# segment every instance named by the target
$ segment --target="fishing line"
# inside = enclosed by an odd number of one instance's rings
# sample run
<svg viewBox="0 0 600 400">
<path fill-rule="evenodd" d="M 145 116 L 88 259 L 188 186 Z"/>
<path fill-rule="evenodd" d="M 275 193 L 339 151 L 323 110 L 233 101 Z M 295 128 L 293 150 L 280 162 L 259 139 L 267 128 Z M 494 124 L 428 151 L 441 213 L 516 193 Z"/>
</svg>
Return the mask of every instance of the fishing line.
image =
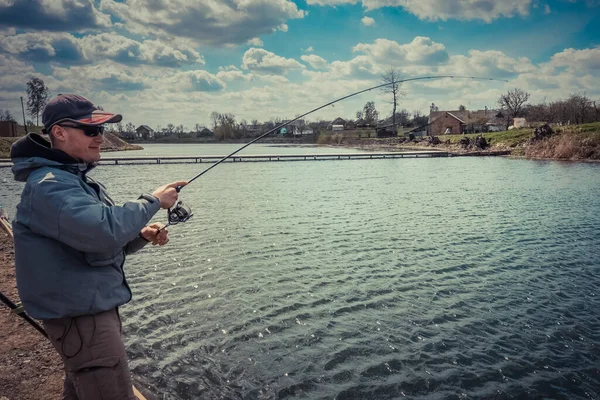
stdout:
<svg viewBox="0 0 600 400">
<path fill-rule="evenodd" d="M 450 75 L 436 75 L 432 76 L 428 76 L 409 78 L 385 83 L 355 92 L 327 103 L 311 110 L 291 120 L 281 124 L 273 128 L 244 145 L 230 154 L 219 160 L 189 180 L 188 185 L 218 165 L 247 147 L 270 134 L 306 116 L 324 108 L 346 99 L 372 90 L 401 83 L 420 80 L 428 80 L 448 78 L 455 79 L 462 79 L 483 80 L 509 82 L 505 80 L 494 78 Z M 168 224 L 163 229 L 169 226 L 185 222 L 190 219 L 193 215 L 190 207 L 186 205 L 180 200 L 173 208 L 168 210 Z M 178 186 L 176 189 L 178 194 L 184 186 Z"/>
</svg>

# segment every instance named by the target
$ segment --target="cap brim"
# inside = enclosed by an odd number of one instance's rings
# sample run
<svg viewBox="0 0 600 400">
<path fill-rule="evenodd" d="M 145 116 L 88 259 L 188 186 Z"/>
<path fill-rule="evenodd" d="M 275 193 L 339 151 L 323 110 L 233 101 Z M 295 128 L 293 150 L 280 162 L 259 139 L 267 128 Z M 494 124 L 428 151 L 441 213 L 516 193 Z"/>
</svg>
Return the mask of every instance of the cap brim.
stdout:
<svg viewBox="0 0 600 400">
<path fill-rule="evenodd" d="M 108 123 L 119 123 L 122 119 L 122 115 L 118 114 L 109 113 L 101 110 L 96 110 L 90 116 L 75 120 L 73 120 L 82 125 L 92 126 L 96 126 Z"/>
</svg>

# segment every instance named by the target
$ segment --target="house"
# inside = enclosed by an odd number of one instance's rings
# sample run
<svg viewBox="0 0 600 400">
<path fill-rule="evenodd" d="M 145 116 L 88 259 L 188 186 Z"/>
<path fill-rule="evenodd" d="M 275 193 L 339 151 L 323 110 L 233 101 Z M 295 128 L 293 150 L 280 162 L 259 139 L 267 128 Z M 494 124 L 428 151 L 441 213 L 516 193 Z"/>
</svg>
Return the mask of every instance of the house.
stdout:
<svg viewBox="0 0 600 400">
<path fill-rule="evenodd" d="M 429 124 L 425 124 L 427 125 L 424 125 L 412 128 L 407 131 L 404 132 L 404 136 L 412 135 L 416 137 L 422 137 L 427 136 L 429 127 Z"/>
<path fill-rule="evenodd" d="M 263 124 L 249 124 L 251 125 L 247 125 L 246 128 L 247 132 L 257 135 L 262 133 L 265 132 L 264 127 L 265 129 L 265 125 Z"/>
<path fill-rule="evenodd" d="M 513 125 L 514 129 L 524 128 L 528 126 L 526 118 L 514 118 L 513 121 Z"/>
<path fill-rule="evenodd" d="M 378 138 L 387 137 L 397 137 L 398 135 L 397 128 L 397 124 L 395 128 L 393 123 L 388 125 L 382 125 L 377 127 L 376 130 L 376 135 Z"/>
<path fill-rule="evenodd" d="M 362 128 L 367 127 L 369 126 L 366 121 L 362 118 L 361 118 L 356 121 L 355 122 L 355 126 L 358 128 Z"/>
<path fill-rule="evenodd" d="M 280 134 L 290 133 L 295 136 L 300 135 L 306 135 L 310 133 L 304 133 L 310 131 L 312 135 L 312 130 L 306 125 L 305 120 L 301 119 L 292 122 L 288 122 L 291 120 L 285 120 L 281 123 L 287 124 L 280 129 Z"/>
<path fill-rule="evenodd" d="M 318 134 L 327 130 L 328 128 L 329 122 L 327 121 L 320 121 L 316 122 L 312 122 L 308 125 L 307 129 L 311 129 L 313 132 L 313 134 Z"/>
<path fill-rule="evenodd" d="M 14 137 L 18 136 L 17 129 L 18 126 L 17 122 L 13 121 L 0 121 L 0 137 Z"/>
<path fill-rule="evenodd" d="M 347 122 L 343 119 L 340 117 L 338 117 L 329 124 L 328 123 L 327 129 L 330 130 L 335 131 L 339 131 L 344 130 L 344 126 L 345 126 Z M 335 126 L 335 130 L 334 128 Z"/>
<path fill-rule="evenodd" d="M 475 133 L 491 131 L 505 130 L 505 117 L 500 111 L 487 109 L 474 111 L 464 110 L 440 111 L 431 111 L 429 117 L 429 123 L 428 134 L 432 136 L 448 134 L 456 134 Z"/>
<path fill-rule="evenodd" d="M 436 112 L 430 112 L 429 130 L 431 136 L 440 135 L 455 134 L 459 134 L 466 133 L 466 124 L 465 120 L 456 115 L 453 112 L 445 111 L 442 114 L 436 117 L 432 117 L 431 114 L 435 114 Z"/>
<path fill-rule="evenodd" d="M 214 135 L 212 131 L 205 127 L 201 130 L 197 132 L 196 136 L 199 137 L 209 137 Z"/>
<path fill-rule="evenodd" d="M 147 125 L 141 125 L 136 129 L 136 133 L 135 137 L 139 139 L 143 139 L 145 140 L 154 138 L 155 134 L 154 135 L 154 130 Z"/>
</svg>

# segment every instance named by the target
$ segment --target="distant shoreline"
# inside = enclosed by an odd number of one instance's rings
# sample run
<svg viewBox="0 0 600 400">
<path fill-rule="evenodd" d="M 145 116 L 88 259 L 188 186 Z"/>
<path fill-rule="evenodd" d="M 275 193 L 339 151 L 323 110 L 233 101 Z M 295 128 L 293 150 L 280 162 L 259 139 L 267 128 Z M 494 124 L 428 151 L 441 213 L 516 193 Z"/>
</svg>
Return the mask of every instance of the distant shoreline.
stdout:
<svg viewBox="0 0 600 400">
<path fill-rule="evenodd" d="M 313 138 L 304 137 L 299 139 L 267 137 L 256 143 L 266 145 L 304 147 L 312 147 L 319 146 L 337 148 L 349 148 L 367 151 L 376 151 L 393 152 L 405 150 L 434 150 L 465 154 L 481 154 L 481 150 L 498 151 L 509 151 L 512 158 L 539 160 L 549 160 L 596 161 L 600 160 L 600 123 L 555 127 L 557 133 L 549 137 L 535 142 L 533 128 L 519 129 L 510 131 L 460 135 L 446 135 L 438 136 L 439 144 L 431 144 L 428 137 L 416 138 L 410 141 L 404 138 L 364 138 L 346 137 L 338 134 L 322 137 L 317 144 Z M 163 138 L 155 140 L 136 141 L 132 143 L 126 142 L 112 134 L 107 133 L 102 148 L 103 152 L 142 150 L 144 144 L 167 144 L 171 145 L 210 144 L 247 144 L 255 138 L 230 139 L 221 141 L 212 138 Z M 11 144 L 20 138 L 8 138 L 0 137 L 0 158 L 9 158 Z M 472 143 L 478 135 L 484 136 L 489 146 L 484 149 L 475 147 Z M 459 143 L 467 137 L 471 144 L 466 145 Z"/>
</svg>

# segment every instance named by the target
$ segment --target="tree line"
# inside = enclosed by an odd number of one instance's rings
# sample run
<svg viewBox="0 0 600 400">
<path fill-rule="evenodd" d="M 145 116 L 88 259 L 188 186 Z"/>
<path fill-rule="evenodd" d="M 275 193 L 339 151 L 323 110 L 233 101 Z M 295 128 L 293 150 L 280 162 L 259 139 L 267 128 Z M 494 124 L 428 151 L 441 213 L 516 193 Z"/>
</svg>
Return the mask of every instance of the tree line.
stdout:
<svg viewBox="0 0 600 400">
<path fill-rule="evenodd" d="M 534 105 L 529 103 L 530 93 L 518 88 L 508 90 L 497 99 L 497 105 L 505 117 L 507 130 L 514 118 L 524 117 L 533 122 L 556 124 L 578 124 L 600 121 L 600 101 L 596 101 L 584 94 L 574 93 L 563 99 L 552 101 L 543 101 Z M 379 125 L 388 125 L 410 127 L 424 126 L 428 123 L 429 116 L 417 111 L 410 112 L 404 108 L 397 111 L 401 98 L 406 95 L 401 89 L 401 76 L 399 70 L 390 67 L 381 77 L 380 83 L 387 84 L 379 90 L 391 96 L 392 114 L 387 118 L 380 120 L 380 114 L 373 101 L 369 101 L 355 114 L 356 120 L 368 127 L 375 127 Z M 210 115 L 212 132 L 216 138 L 222 140 L 255 137 L 283 123 L 282 118 L 273 118 L 262 123 L 255 119 L 249 122 L 243 119 L 238 122 L 234 114 L 213 111 Z M 35 125 L 39 126 L 39 119 L 50 97 L 50 91 L 41 78 L 33 77 L 26 83 L 27 103 L 27 112 L 30 118 L 26 123 L 30 126 Z M 169 123 L 165 126 L 159 125 L 153 130 L 159 135 L 185 137 L 206 135 L 205 126 L 197 122 L 191 130 L 181 124 Z M 113 127 L 113 131 L 128 139 L 135 138 L 136 127 L 130 122 L 125 124 L 120 123 Z M 323 119 L 311 122 L 300 120 L 294 123 L 299 131 L 309 128 L 317 132 L 329 123 Z M 17 120 L 9 111 L 0 109 L 0 121 Z M 438 111 L 439 107 L 432 103 L 429 111 Z M 458 110 L 465 111 L 466 107 L 462 104 Z M 352 117 L 345 121 L 354 121 Z"/>
</svg>

